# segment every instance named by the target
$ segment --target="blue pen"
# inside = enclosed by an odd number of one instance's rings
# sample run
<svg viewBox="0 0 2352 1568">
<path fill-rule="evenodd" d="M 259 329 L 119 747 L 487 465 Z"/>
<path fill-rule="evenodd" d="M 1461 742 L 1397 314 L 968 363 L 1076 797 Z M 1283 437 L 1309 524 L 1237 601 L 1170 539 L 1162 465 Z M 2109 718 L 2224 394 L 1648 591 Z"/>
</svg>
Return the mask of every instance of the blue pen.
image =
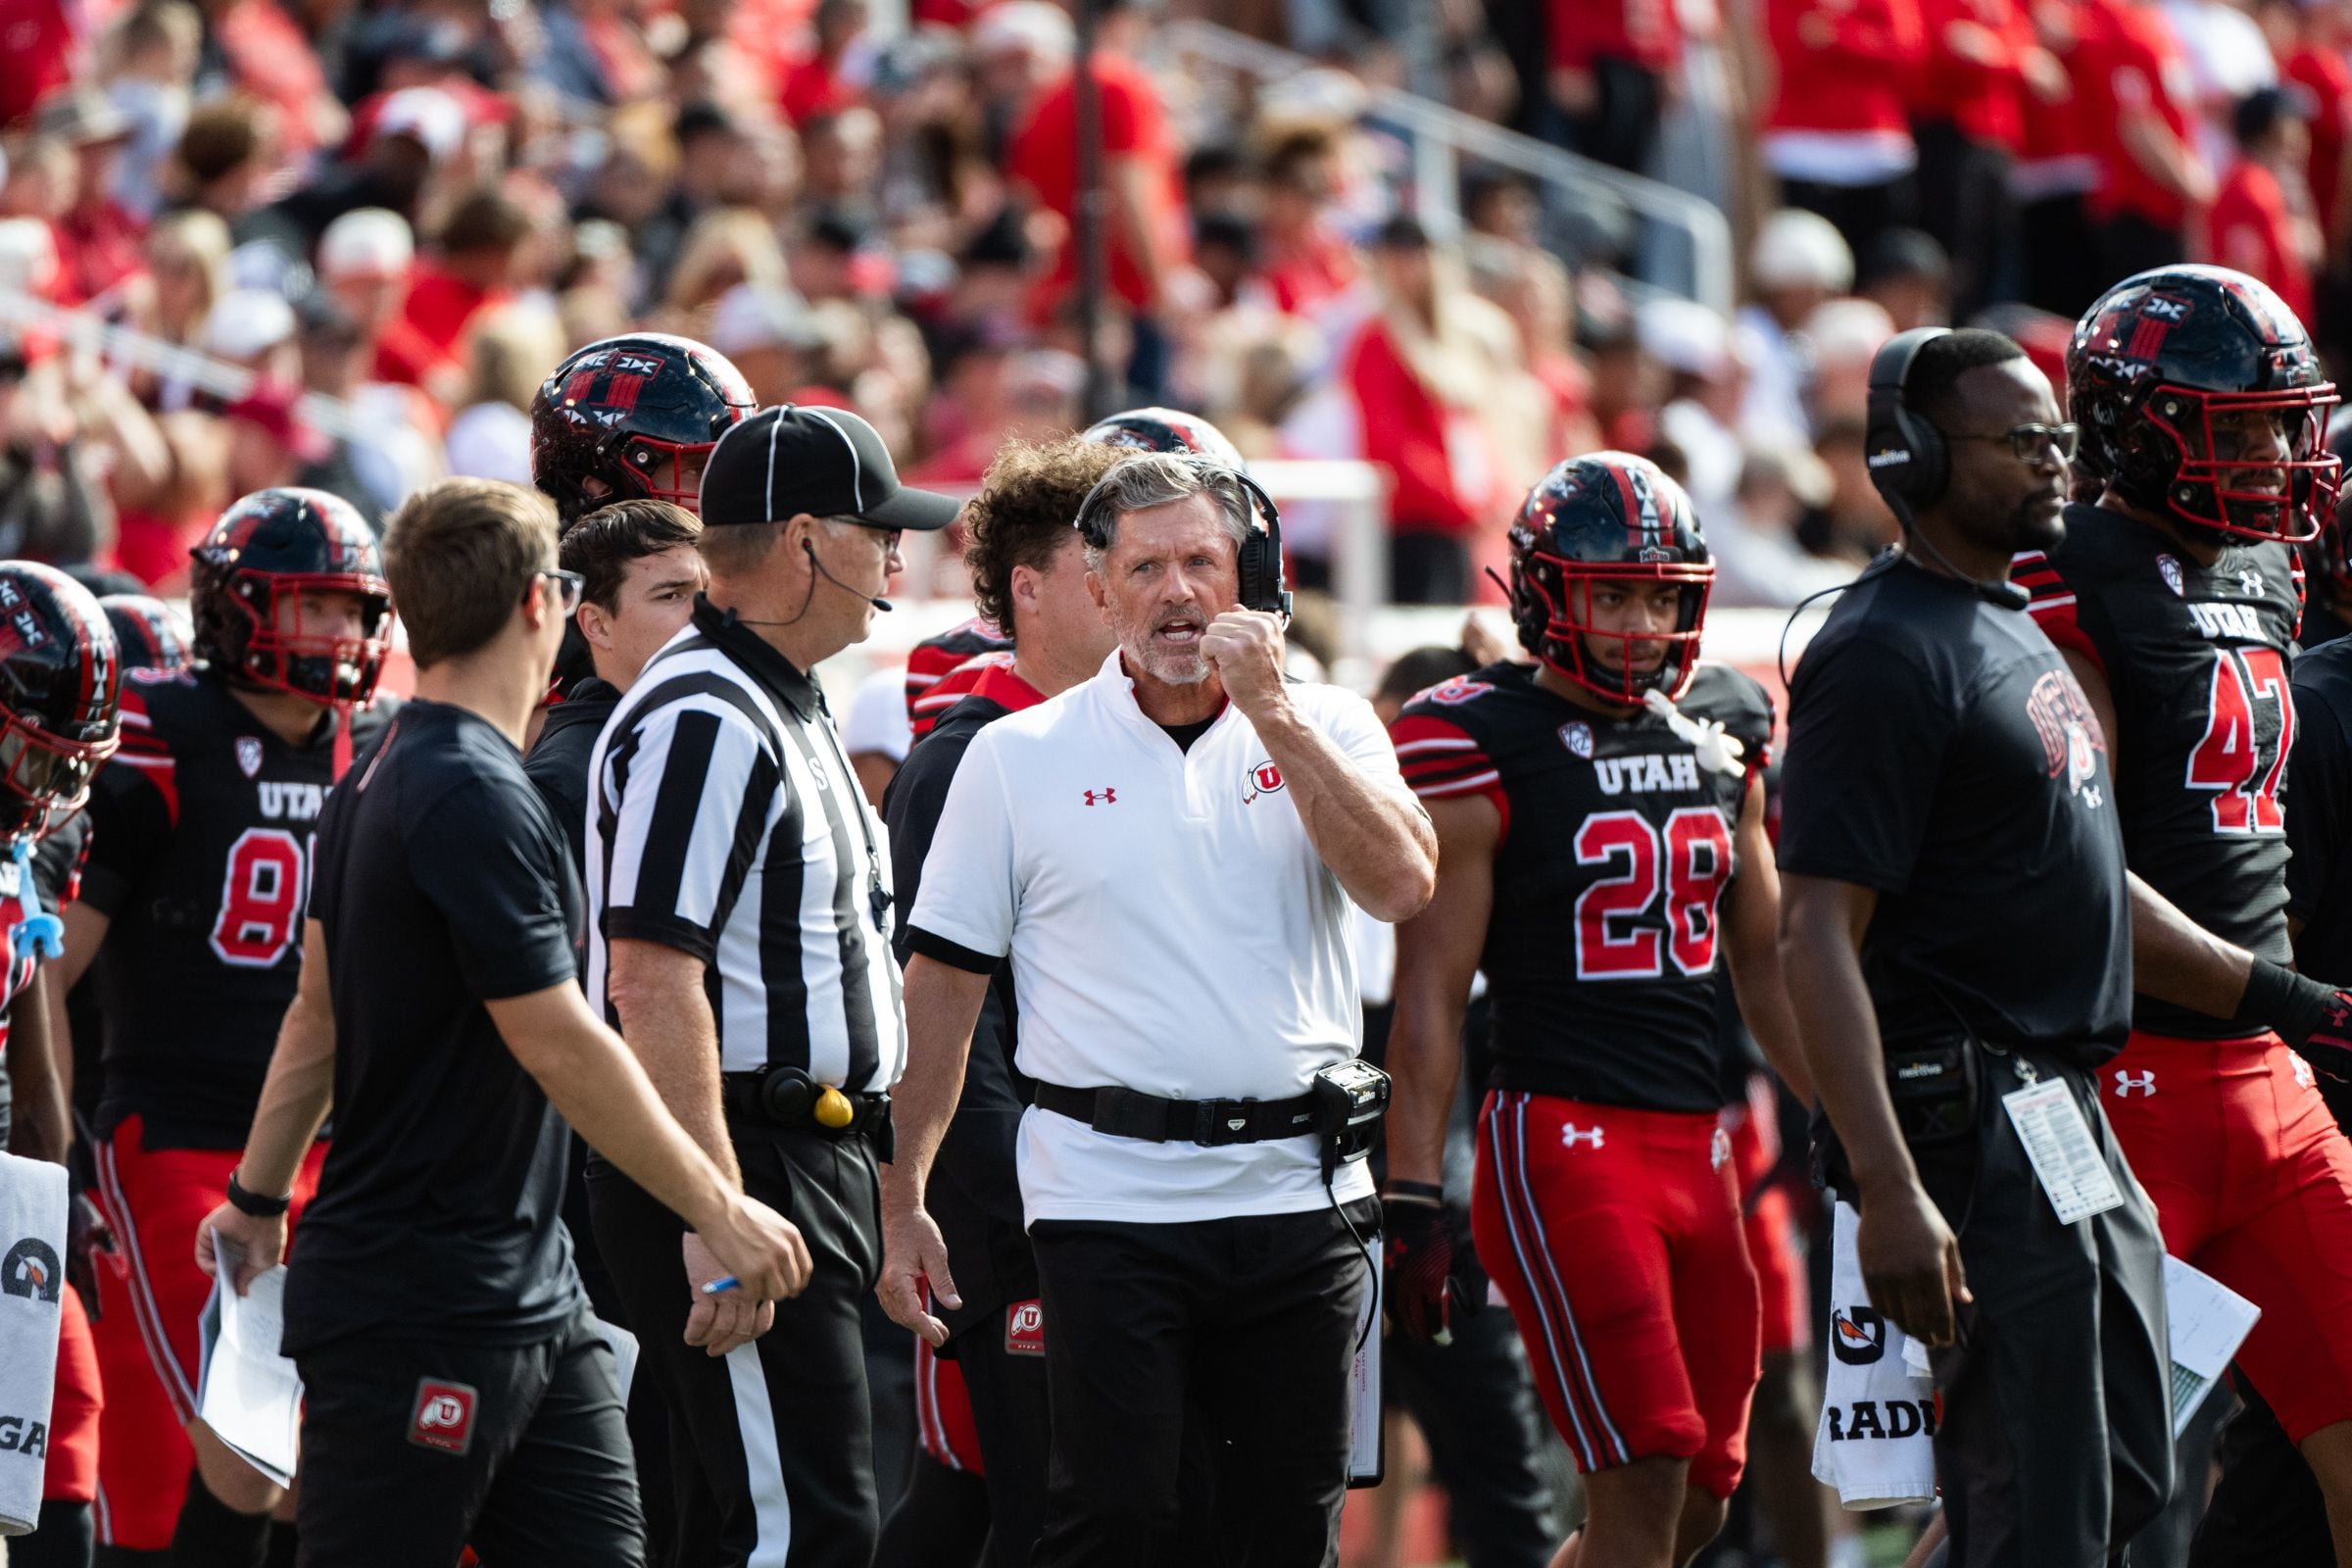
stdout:
<svg viewBox="0 0 2352 1568">
<path fill-rule="evenodd" d="M 713 1280 L 701 1287 L 702 1294 L 712 1295 L 739 1288 L 740 1282 L 736 1276 L 729 1274 Z"/>
</svg>

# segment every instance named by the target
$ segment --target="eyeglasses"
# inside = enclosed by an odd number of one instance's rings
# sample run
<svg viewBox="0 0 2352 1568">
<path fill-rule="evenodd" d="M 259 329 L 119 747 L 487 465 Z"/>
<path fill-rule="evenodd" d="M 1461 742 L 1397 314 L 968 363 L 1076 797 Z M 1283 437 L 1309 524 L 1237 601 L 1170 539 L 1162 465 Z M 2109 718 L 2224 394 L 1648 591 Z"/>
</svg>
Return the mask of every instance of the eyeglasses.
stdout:
<svg viewBox="0 0 2352 1568">
<path fill-rule="evenodd" d="M 563 614 L 568 615 L 575 612 L 581 603 L 584 593 L 585 579 L 583 574 L 561 568 L 550 568 L 533 573 L 534 580 L 553 579 L 558 586 Z"/>
<path fill-rule="evenodd" d="M 2079 424 L 2069 422 L 2060 424 L 2025 423 L 1993 435 L 1963 433 L 1954 438 L 1992 442 L 2005 441 L 2019 462 L 2033 463 L 2040 460 L 2045 453 L 2054 450 L 2062 464 L 2072 464 L 2079 449 L 2081 432 Z"/>
</svg>

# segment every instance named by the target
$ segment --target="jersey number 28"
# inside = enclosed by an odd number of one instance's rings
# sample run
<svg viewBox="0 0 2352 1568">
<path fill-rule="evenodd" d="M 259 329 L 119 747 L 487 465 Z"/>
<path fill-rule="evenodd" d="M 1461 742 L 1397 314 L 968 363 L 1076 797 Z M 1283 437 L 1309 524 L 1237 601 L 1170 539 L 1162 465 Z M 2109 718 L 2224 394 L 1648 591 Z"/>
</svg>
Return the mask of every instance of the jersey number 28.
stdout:
<svg viewBox="0 0 2352 1568">
<path fill-rule="evenodd" d="M 2283 815 L 2276 793 L 2293 741 L 2294 713 L 2288 678 L 2280 652 L 2268 646 L 2216 650 L 2207 729 L 2188 760 L 2186 786 L 2216 792 L 2210 805 L 2216 833 L 2267 835 L 2283 833 Z M 2259 720 L 2264 706 L 2275 707 L 2278 717 L 2266 736 Z"/>
<path fill-rule="evenodd" d="M 227 858 L 220 913 L 210 939 L 213 950 L 222 962 L 239 967 L 268 968 L 275 966 L 299 938 L 307 891 L 308 844 L 281 828 L 248 828 L 233 842 Z"/>
<path fill-rule="evenodd" d="M 1717 952 L 1717 903 L 1732 866 L 1732 840 L 1721 813 L 1711 807 L 1681 808 L 1671 814 L 1661 835 L 1640 811 L 1620 810 L 1597 813 L 1586 819 L 1573 844 L 1580 865 L 1621 865 L 1621 874 L 1598 878 L 1583 891 L 1576 903 L 1576 955 L 1578 979 L 1658 978 L 1663 974 L 1662 949 L 1683 975 L 1696 977 L 1712 973 Z M 1666 901 L 1664 930 L 1642 920 L 1662 893 Z"/>
</svg>

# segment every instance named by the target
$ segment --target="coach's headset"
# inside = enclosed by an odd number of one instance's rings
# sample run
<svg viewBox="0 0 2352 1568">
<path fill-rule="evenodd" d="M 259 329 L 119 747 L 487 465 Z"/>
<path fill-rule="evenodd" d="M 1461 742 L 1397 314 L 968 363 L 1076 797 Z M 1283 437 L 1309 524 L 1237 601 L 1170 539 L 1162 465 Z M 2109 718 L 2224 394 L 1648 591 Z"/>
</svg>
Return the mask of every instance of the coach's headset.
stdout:
<svg viewBox="0 0 2352 1568">
<path fill-rule="evenodd" d="M 1907 545 L 1922 548 L 1952 575 L 1971 586 L 1979 598 L 2000 610 L 2027 610 L 2031 595 L 2007 579 L 1980 580 L 1961 572 L 1915 524 L 1915 510 L 1932 506 L 1942 496 L 1949 481 L 1950 460 L 1948 441 L 1938 428 L 1906 404 L 1907 376 L 1922 347 L 1949 331 L 1942 327 L 1920 327 L 1897 334 L 1876 353 L 1870 370 L 1865 440 L 1866 464 L 1873 483 L 1903 526 Z"/>
<path fill-rule="evenodd" d="M 1243 609 L 1289 617 L 1292 612 L 1292 596 L 1284 576 L 1279 512 L 1267 492 L 1245 472 L 1204 457 L 1169 454 L 1202 472 L 1232 477 L 1251 503 L 1256 518 L 1238 547 L 1239 602 Z M 1101 484 L 1082 505 L 1073 523 L 1089 548 L 1107 550 L 1109 533 L 1106 518 L 1107 503 L 1100 499 Z"/>
</svg>

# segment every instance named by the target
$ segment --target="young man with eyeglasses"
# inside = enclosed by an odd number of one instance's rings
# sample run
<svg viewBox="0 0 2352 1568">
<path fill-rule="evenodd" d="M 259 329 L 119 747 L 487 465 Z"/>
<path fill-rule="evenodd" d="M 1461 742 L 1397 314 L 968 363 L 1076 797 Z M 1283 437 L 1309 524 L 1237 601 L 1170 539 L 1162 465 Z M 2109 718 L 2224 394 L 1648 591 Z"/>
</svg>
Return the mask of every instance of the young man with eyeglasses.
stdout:
<svg viewBox="0 0 2352 1568">
<path fill-rule="evenodd" d="M 320 814 L 299 982 L 226 1201 L 202 1220 L 193 1243 L 199 1262 L 240 1291 L 284 1253 L 286 1198 L 302 1156 L 331 1106 L 337 1128 L 286 1284 L 283 1343 L 306 1386 L 298 1563 L 361 1568 L 453 1562 L 469 1544 L 485 1560 L 642 1568 L 643 1527 L 612 1353 L 590 1316 L 559 1216 L 570 1126 L 687 1223 L 754 1303 L 793 1295 L 807 1283 L 809 1259 L 797 1231 L 694 1147 L 619 1038 L 590 1011 L 575 976 L 582 901 L 562 835 L 522 769 L 519 744 L 583 582 L 556 566 L 556 508 L 540 494 L 495 481 L 450 480 L 411 498 L 386 532 L 387 578 L 406 609 L 418 691 Z"/>
<path fill-rule="evenodd" d="M 2160 1213 L 2167 1250 L 2247 1297 L 2263 1310 L 2236 1363 L 2271 1405 L 2327 1494 L 2339 1564 L 2352 1564 L 2352 1341 L 2340 1332 L 2352 1303 L 2352 1151 L 2315 1087 L 2315 1068 L 2341 1075 L 2352 1060 L 2352 996 L 2292 971 L 2284 775 L 2297 725 L 2288 675 L 2305 593 L 2296 546 L 2315 537 L 2331 509 L 2340 466 L 2325 445 L 2328 411 L 2338 401 L 2301 322 L 2264 283 L 2223 268 L 2179 266 L 2131 277 L 2092 306 L 2076 332 L 2066 366 L 2074 415 L 2088 437 L 2087 466 L 2105 485 L 2097 503 L 2068 508 L 2064 543 L 2017 564 L 2040 623 L 2085 691 L 2117 761 L 2116 796 L 2129 868 L 2230 956 L 2227 982 L 2195 1000 L 2159 993 L 2144 955 L 2129 1045 L 2098 1081 L 2109 1118 Z"/>
</svg>

